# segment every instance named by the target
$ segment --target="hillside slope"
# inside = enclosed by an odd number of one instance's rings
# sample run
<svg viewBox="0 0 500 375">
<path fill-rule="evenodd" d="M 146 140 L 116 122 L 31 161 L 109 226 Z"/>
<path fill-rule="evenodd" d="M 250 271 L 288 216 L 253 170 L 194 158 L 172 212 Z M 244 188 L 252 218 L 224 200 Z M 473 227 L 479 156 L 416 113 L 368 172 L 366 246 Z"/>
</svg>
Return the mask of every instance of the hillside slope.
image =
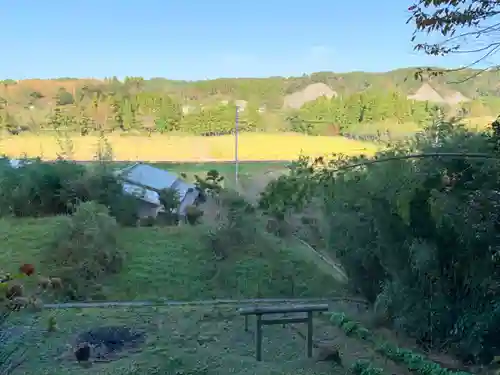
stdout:
<svg viewBox="0 0 500 375">
<path fill-rule="evenodd" d="M 414 94 L 423 83 L 419 80 L 414 79 L 415 68 L 406 68 L 382 73 L 354 72 L 346 73 L 318 72 L 300 77 L 238 78 L 226 78 L 198 81 L 176 81 L 163 78 L 155 78 L 147 80 L 139 80 L 141 88 L 146 91 L 162 91 L 186 100 L 216 101 L 217 99 L 228 98 L 252 101 L 257 99 L 272 108 L 281 108 L 285 96 L 302 91 L 311 84 L 322 83 L 338 94 L 349 94 L 369 88 L 384 90 L 397 90 L 408 95 Z M 62 87 L 74 94 L 84 87 L 107 85 L 114 86 L 117 82 L 116 78 L 100 80 L 63 78 L 65 79 L 13 81 L 6 79 L 0 87 L 0 97 L 15 99 L 18 103 L 29 102 L 31 92 L 37 91 L 45 98 L 51 98 Z M 500 72 L 490 71 L 486 72 L 461 84 L 454 83 L 473 75 L 475 71 L 470 69 L 457 72 L 451 72 L 443 77 L 434 77 L 430 80 L 434 89 L 441 95 L 446 95 L 450 91 L 458 91 L 466 97 L 475 97 L 479 95 L 496 95 L 499 91 Z"/>
<path fill-rule="evenodd" d="M 273 250 L 264 253 L 254 252 L 244 252 L 231 254 L 226 260 L 218 261 L 209 246 L 202 227 L 181 226 L 162 228 L 123 228 L 121 234 L 127 261 L 124 272 L 110 278 L 97 288 L 93 300 L 156 300 L 160 299 L 181 300 L 199 300 L 217 298 L 258 298 L 325 297 L 336 296 L 343 293 L 342 287 L 328 272 L 318 272 L 316 264 L 308 261 L 287 246 L 271 239 Z M 0 259 L 2 264 L 19 264 L 27 261 L 32 262 L 41 273 L 51 274 L 51 266 L 44 263 L 41 259 L 51 244 L 51 236 L 60 221 L 57 217 L 38 219 L 0 219 L 0 238 L 4 239 Z"/>
</svg>

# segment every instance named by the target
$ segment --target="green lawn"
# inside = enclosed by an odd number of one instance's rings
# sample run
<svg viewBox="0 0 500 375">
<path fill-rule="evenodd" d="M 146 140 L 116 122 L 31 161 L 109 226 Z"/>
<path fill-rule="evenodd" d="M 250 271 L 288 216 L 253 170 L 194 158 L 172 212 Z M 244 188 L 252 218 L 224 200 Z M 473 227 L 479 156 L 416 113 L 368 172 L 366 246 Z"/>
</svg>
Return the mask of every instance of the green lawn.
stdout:
<svg viewBox="0 0 500 375">
<path fill-rule="evenodd" d="M 237 313 L 236 306 L 176 306 L 172 307 L 101 308 L 45 310 L 34 315 L 27 312 L 14 316 L 10 323 L 25 334 L 21 344 L 26 356 L 24 361 L 13 374 L 62 375 L 84 374 L 123 375 L 161 374 L 210 375 L 230 374 L 241 375 L 334 375 L 349 374 L 348 367 L 359 359 L 365 359 L 387 369 L 387 374 L 401 372 L 381 360 L 366 343 L 343 336 L 340 330 L 320 316 L 315 319 L 315 344 L 338 348 L 341 352 L 345 368 L 316 360 L 320 349 L 316 347 L 313 359 L 305 358 L 304 347 L 305 327 L 300 325 L 264 327 L 264 362 L 256 362 L 254 356 L 254 327 L 252 322 L 248 333 L 243 330 L 243 320 Z M 153 300 L 161 298 L 176 300 L 196 300 L 218 298 L 324 297 L 345 295 L 344 287 L 291 243 L 285 244 L 270 235 L 273 246 L 231 254 L 225 261 L 215 261 L 204 240 L 205 226 L 165 228 L 122 228 L 121 238 L 127 259 L 122 273 L 104 280 L 99 298 L 105 297 L 109 300 Z M 50 274 L 50 264 L 41 263 L 44 252 L 50 251 L 50 244 L 60 219 L 56 217 L 39 219 L 0 219 L 0 237 L 3 241 L 0 262 L 7 269 L 16 270 L 18 263 L 33 262 L 42 274 Z M 132 351 L 121 352 L 95 363 L 89 368 L 82 368 L 74 359 L 72 347 L 78 334 L 104 325 L 123 326 L 145 333 L 145 342 Z M 331 302 L 331 310 L 359 314 L 357 307 L 349 303 Z M 56 332 L 48 332 L 48 320 L 55 317 L 58 328 Z"/>
<path fill-rule="evenodd" d="M 224 374 L 247 375 L 272 375 L 277 374 L 312 375 L 330 375 L 345 374 L 345 370 L 328 362 L 319 362 L 314 358 L 308 359 L 305 354 L 305 327 L 299 325 L 284 327 L 278 325 L 265 327 L 263 345 L 263 362 L 256 362 L 254 354 L 254 323 L 250 322 L 250 332 L 245 332 L 243 321 L 235 308 L 209 307 L 172 307 L 168 308 L 90 309 L 78 311 L 46 311 L 31 329 L 30 340 L 25 342 L 27 359 L 13 374 L 61 375 L 108 374 L 130 375 L 149 374 L 165 374 L 220 375 Z M 83 368 L 76 362 L 70 348 L 78 334 L 103 325 L 125 326 L 146 334 L 145 342 L 132 351 L 126 351 L 96 362 L 89 368 Z M 334 338 L 321 319 L 316 319 L 316 339 Z M 55 317 L 58 325 L 58 332 L 48 333 L 46 325 L 49 316 Z"/>
<path fill-rule="evenodd" d="M 325 273 L 318 273 L 314 263 L 303 259 L 300 255 L 270 235 L 269 241 L 273 241 L 273 250 L 262 254 L 257 248 L 254 252 L 237 253 L 222 261 L 216 261 L 204 238 L 205 227 L 182 226 L 162 228 L 123 228 L 121 237 L 126 258 L 124 269 L 121 274 L 109 278 L 102 284 L 103 290 L 96 295 L 94 299 L 101 299 L 105 296 L 109 300 L 153 300 L 159 298 L 166 298 L 176 300 L 189 300 L 219 298 L 286 297 L 320 297 L 338 295 L 339 287 L 333 278 Z M 12 271 L 21 263 L 35 263 L 41 274 L 51 274 L 51 265 L 41 263 L 42 254 L 47 251 L 60 218 L 44 218 L 42 219 L 0 219 L 0 237 L 2 241 L 1 264 Z"/>
<path fill-rule="evenodd" d="M 23 344 L 28 358 L 13 374 L 65 375 L 78 374 L 170 374 L 215 375 L 232 373 L 237 375 L 296 374 L 311 375 L 344 374 L 344 370 L 335 368 L 329 363 L 319 363 L 310 359 L 304 359 L 304 342 L 302 336 L 289 327 L 266 327 L 265 352 L 266 361 L 259 363 L 254 360 L 254 345 L 252 333 L 244 333 L 242 319 L 236 313 L 235 307 L 196 307 L 130 308 L 46 310 L 34 315 L 19 314 L 10 323 L 16 325 L 16 329 L 27 330 Z M 272 236 L 268 236 L 273 246 L 266 246 L 267 250 L 257 249 L 233 253 L 223 261 L 216 261 L 204 238 L 207 229 L 202 225 L 161 228 L 121 228 L 122 248 L 126 255 L 124 269 L 120 274 L 109 277 L 102 282 L 102 289 L 91 299 L 96 300 L 199 300 L 217 298 L 237 299 L 246 298 L 324 297 L 344 295 L 345 291 L 331 275 L 318 269 L 312 260 L 302 257 L 301 253 Z M 48 251 L 61 217 L 35 219 L 0 219 L 0 236 L 2 243 L 0 262 L 7 271 L 15 271 L 20 263 L 34 263 L 40 274 L 51 275 L 51 265 L 43 262 L 43 255 Z M 101 325 L 124 325 L 147 332 L 147 341 L 137 352 L 116 358 L 109 362 L 95 364 L 89 369 L 82 369 L 67 352 L 77 333 Z M 55 316 L 59 328 L 58 332 L 49 334 L 47 330 L 49 316 Z"/>
</svg>

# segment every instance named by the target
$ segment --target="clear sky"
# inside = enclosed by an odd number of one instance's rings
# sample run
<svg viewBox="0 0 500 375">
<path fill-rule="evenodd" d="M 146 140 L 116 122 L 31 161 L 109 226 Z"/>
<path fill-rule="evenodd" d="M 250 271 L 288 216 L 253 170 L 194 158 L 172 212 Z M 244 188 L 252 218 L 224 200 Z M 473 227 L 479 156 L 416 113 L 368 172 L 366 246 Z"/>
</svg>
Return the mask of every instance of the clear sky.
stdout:
<svg viewBox="0 0 500 375">
<path fill-rule="evenodd" d="M 83 77 L 136 76 L 194 80 L 221 77 L 246 77 L 280 75 L 299 75 L 316 71 L 384 71 L 406 66 L 456 66 L 465 62 L 457 60 L 427 57 L 413 51 L 410 41 L 412 29 L 406 22 L 410 0 L 310 0 L 304 1 L 280 0 L 82 0 L 0 0 L 0 78 L 22 79 L 27 78 Z"/>
</svg>

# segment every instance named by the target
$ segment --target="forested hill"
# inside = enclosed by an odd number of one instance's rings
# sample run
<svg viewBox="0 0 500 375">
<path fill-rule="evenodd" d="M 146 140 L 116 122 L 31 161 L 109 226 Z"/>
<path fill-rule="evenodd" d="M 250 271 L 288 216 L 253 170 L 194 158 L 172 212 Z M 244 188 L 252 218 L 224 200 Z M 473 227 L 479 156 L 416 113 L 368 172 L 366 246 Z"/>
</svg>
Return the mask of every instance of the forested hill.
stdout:
<svg viewBox="0 0 500 375">
<path fill-rule="evenodd" d="M 84 134 L 99 129 L 109 131 L 178 131 L 204 135 L 226 133 L 234 127 L 234 105 L 242 108 L 242 131 L 297 131 L 312 134 L 326 134 L 343 130 L 356 133 L 365 125 L 384 121 L 419 124 L 428 120 L 437 107 L 474 117 L 495 115 L 500 105 L 500 72 L 488 71 L 468 80 L 477 71 L 467 70 L 448 73 L 444 76 L 415 78 L 415 67 L 382 73 L 351 72 L 347 73 L 319 72 L 299 77 L 227 78 L 199 81 L 179 81 L 162 78 L 145 79 L 138 77 L 95 79 L 77 79 L 66 77 L 47 80 L 34 79 L 17 81 L 6 79 L 0 83 L 0 131 L 7 130 L 11 132 L 47 130 L 64 127 Z M 362 132 L 373 133 L 371 128 Z"/>
<path fill-rule="evenodd" d="M 348 73 L 318 72 L 298 77 L 239 78 L 226 78 L 198 81 L 175 81 L 162 78 L 154 78 L 144 82 L 144 90 L 164 90 L 173 95 L 193 100 L 206 100 L 214 97 L 221 96 L 231 99 L 251 101 L 257 100 L 271 107 L 280 108 L 283 104 L 283 97 L 303 90 L 313 83 L 323 83 L 339 94 L 349 95 L 369 88 L 376 90 L 392 90 L 407 94 L 413 94 L 422 84 L 422 80 L 415 78 L 416 68 L 407 68 L 381 73 L 354 72 Z M 495 71 L 485 72 L 472 79 L 468 79 L 476 74 L 476 70 L 464 70 L 462 71 L 448 73 L 444 76 L 433 77 L 429 79 L 432 86 L 440 95 L 445 95 L 451 91 L 457 91 L 468 97 L 474 98 L 483 95 L 500 95 L 500 72 Z M 427 81 L 426 77 L 422 78 Z"/>
<path fill-rule="evenodd" d="M 303 90 L 308 86 L 315 83 L 321 83 L 325 84 L 338 94 L 350 94 L 368 89 L 381 90 L 393 90 L 405 94 L 413 94 L 422 85 L 422 81 L 414 78 L 415 68 L 406 68 L 382 73 L 352 72 L 348 73 L 318 72 L 298 77 L 238 78 L 225 78 L 197 81 L 188 81 L 170 80 L 166 78 L 154 78 L 147 80 L 140 79 L 140 90 L 153 92 L 162 91 L 184 100 L 208 100 L 218 97 L 249 101 L 259 101 L 272 107 L 281 107 L 284 96 Z M 449 72 L 445 76 L 429 78 L 432 87 L 441 95 L 445 95 L 451 91 L 457 91 L 466 96 L 472 98 L 489 95 L 500 95 L 500 71 L 487 71 L 471 79 L 466 79 L 476 74 L 475 70 L 468 69 L 455 72 Z M 25 95 L 30 93 L 30 88 L 44 95 L 66 85 L 69 90 L 89 85 L 102 88 L 109 87 L 116 89 L 119 84 L 116 78 L 111 78 L 102 80 L 85 80 L 66 77 L 47 80 L 27 80 L 23 81 L 3 80 L 4 88 L 8 85 L 20 84 Z"/>
</svg>

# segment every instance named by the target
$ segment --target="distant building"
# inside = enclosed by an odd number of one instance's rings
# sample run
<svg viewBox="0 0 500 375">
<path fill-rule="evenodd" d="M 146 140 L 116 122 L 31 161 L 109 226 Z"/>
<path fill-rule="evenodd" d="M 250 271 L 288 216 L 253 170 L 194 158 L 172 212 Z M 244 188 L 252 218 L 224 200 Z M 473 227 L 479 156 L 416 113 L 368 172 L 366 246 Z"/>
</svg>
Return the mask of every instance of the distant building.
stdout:
<svg viewBox="0 0 500 375">
<path fill-rule="evenodd" d="M 193 111 L 194 107 L 189 105 L 185 105 L 183 106 L 182 107 L 182 112 L 185 116 L 186 115 L 190 113 Z"/>
<path fill-rule="evenodd" d="M 125 193 L 135 196 L 142 202 L 139 212 L 139 217 L 155 217 L 161 212 L 165 211 L 159 200 L 159 192 L 164 189 L 175 189 L 179 193 L 180 203 L 178 210 L 179 215 L 184 216 L 188 206 L 196 203 L 200 197 L 200 191 L 195 185 L 186 182 L 173 173 L 147 164 L 138 163 L 117 171 L 117 174 L 123 183 L 123 189 Z"/>
<path fill-rule="evenodd" d="M 3 157 L 0 159 L 0 160 L 9 164 L 12 168 L 17 169 L 24 166 L 32 163 L 30 160 L 26 159 L 11 159 Z"/>
<path fill-rule="evenodd" d="M 240 112 L 244 112 L 246 109 L 248 102 L 244 100 L 237 100 L 236 99 L 235 104 L 238 108 Z"/>
</svg>

